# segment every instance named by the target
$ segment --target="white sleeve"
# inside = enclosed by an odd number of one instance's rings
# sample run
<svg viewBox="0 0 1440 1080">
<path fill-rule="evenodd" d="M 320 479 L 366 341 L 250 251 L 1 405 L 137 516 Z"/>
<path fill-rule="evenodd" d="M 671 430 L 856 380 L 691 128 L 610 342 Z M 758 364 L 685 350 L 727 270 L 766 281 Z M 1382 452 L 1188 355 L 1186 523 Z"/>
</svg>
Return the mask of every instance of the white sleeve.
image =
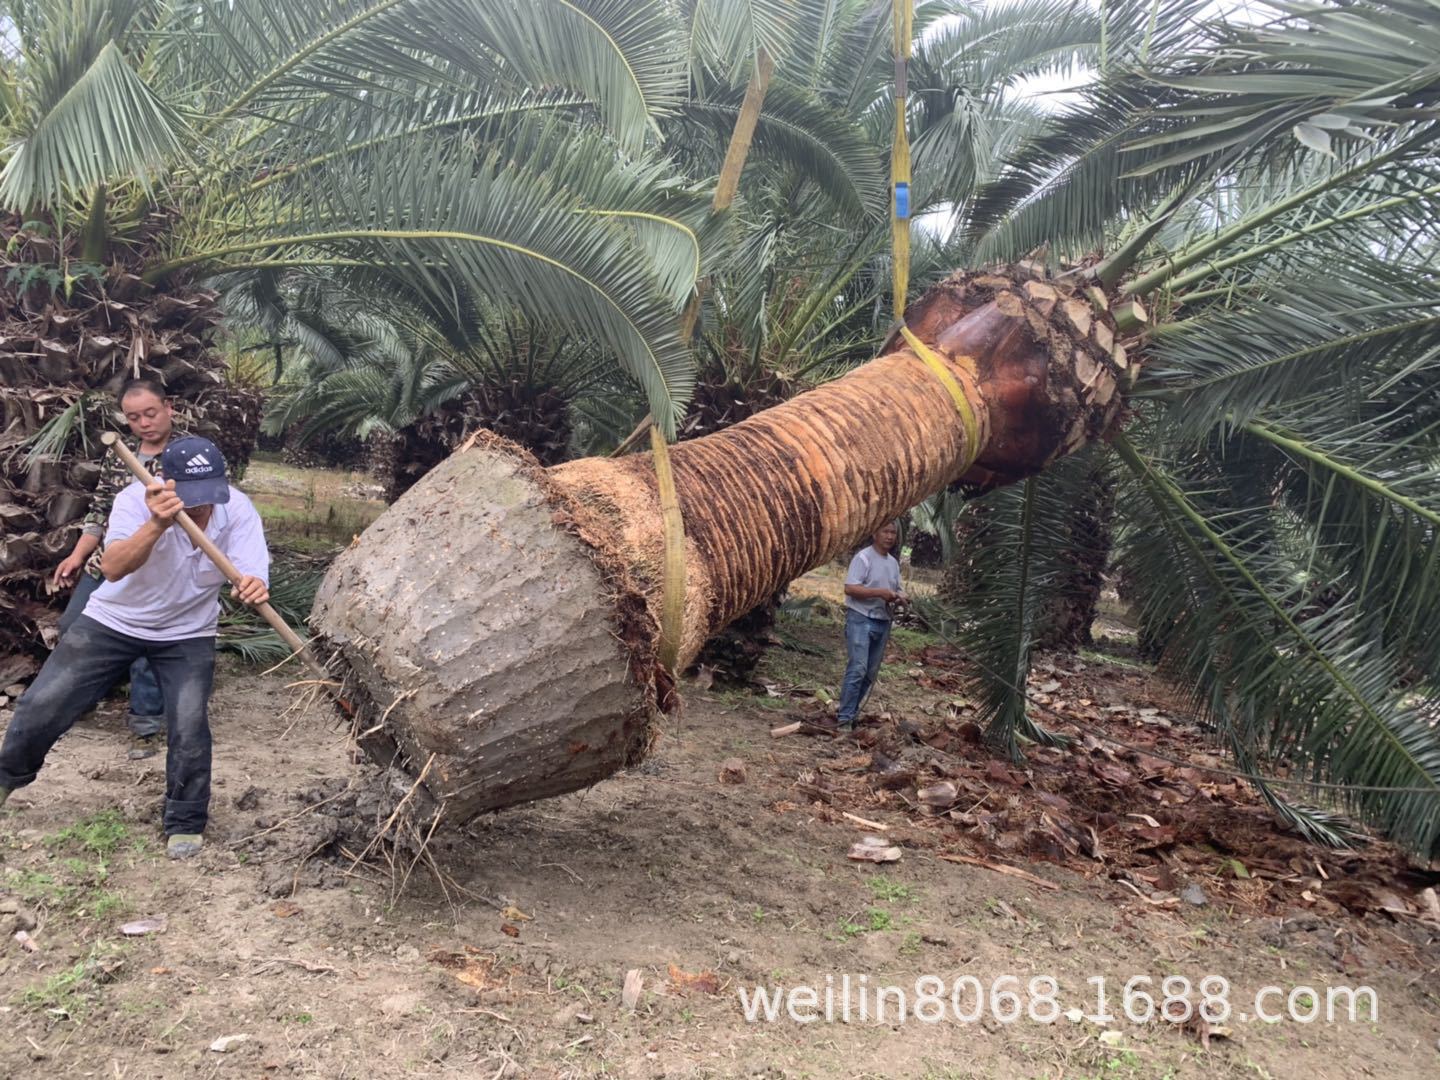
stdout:
<svg viewBox="0 0 1440 1080">
<path fill-rule="evenodd" d="M 257 577 L 269 584 L 269 555 L 263 531 L 263 523 L 257 510 L 246 496 L 232 488 L 231 500 L 228 506 L 232 514 L 231 526 L 226 533 L 224 551 L 242 575 Z"/>
<path fill-rule="evenodd" d="M 867 549 L 861 549 L 852 559 L 845 581 L 845 585 L 865 585 L 870 570 L 869 561 L 867 557 Z"/>
<path fill-rule="evenodd" d="M 145 488 L 137 481 L 123 488 L 115 497 L 108 520 L 104 540 L 107 545 L 130 538 L 151 517 L 144 501 Z"/>
</svg>

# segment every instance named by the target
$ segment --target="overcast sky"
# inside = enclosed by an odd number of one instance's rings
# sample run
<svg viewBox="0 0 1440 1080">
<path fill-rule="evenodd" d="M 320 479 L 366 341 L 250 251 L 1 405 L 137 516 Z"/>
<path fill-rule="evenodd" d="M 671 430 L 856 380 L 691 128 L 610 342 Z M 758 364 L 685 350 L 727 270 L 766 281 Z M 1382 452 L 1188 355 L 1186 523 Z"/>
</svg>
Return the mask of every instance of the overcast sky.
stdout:
<svg viewBox="0 0 1440 1080">
<path fill-rule="evenodd" d="M 1068 101 L 1074 100 L 1074 96 L 1066 93 L 1067 89 L 1087 82 L 1091 76 L 1091 71 L 1076 71 L 1066 74 L 1053 74 L 1026 80 L 1023 86 L 1023 92 L 1034 95 L 1041 104 L 1058 107 Z M 1260 22 L 1274 11 L 1258 0 L 1217 0 L 1207 5 L 1206 14 L 1228 13 L 1233 21 L 1248 22 Z M 1018 0 L 982 0 L 983 3 L 999 6 L 1010 5 Z M 1093 9 L 1099 7 L 1098 0 L 1074 0 L 1078 4 L 1086 4 Z"/>
</svg>

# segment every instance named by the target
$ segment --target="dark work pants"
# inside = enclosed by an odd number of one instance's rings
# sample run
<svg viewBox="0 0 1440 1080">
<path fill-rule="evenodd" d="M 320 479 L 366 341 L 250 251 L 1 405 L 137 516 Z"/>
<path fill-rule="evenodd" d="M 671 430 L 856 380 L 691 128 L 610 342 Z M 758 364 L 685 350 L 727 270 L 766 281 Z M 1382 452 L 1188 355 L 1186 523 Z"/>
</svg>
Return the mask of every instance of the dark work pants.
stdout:
<svg viewBox="0 0 1440 1080">
<path fill-rule="evenodd" d="M 146 658 L 157 677 L 164 700 L 168 741 L 164 825 L 166 834 L 202 832 L 207 822 L 211 777 L 211 734 L 208 722 L 208 701 L 213 685 L 215 637 L 156 642 L 117 633 L 83 614 L 74 621 L 18 703 L 0 749 L 0 786 L 13 790 L 33 782 L 53 744 L 120 679 L 137 659 Z"/>
<path fill-rule="evenodd" d="M 164 704 L 159 685 L 147 659 L 143 657 L 134 661 L 129 670 L 130 706 L 127 724 L 134 735 L 144 737 L 154 736 L 161 731 L 164 714 Z M 82 571 L 58 626 L 60 637 L 64 635 L 83 612 L 90 597 L 103 581 Z"/>
</svg>

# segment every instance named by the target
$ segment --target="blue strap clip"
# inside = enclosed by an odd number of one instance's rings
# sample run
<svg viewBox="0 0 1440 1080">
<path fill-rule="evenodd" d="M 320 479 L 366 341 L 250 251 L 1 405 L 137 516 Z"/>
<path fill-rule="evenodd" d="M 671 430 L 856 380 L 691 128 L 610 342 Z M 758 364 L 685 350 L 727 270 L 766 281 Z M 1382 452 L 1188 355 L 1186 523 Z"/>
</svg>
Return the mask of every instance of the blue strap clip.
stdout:
<svg viewBox="0 0 1440 1080">
<path fill-rule="evenodd" d="M 894 186 L 894 199 L 895 215 L 897 219 L 906 220 L 910 218 L 910 187 L 908 182 L 897 182 Z"/>
</svg>

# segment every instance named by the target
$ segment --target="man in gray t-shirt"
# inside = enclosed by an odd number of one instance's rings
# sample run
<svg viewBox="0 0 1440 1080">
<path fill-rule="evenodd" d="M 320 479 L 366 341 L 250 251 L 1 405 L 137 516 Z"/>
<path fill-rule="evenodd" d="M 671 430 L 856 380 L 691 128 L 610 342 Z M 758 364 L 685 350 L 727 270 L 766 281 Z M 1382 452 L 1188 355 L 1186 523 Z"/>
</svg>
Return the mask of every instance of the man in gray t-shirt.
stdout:
<svg viewBox="0 0 1440 1080">
<path fill-rule="evenodd" d="M 850 564 L 845 583 L 847 665 L 844 677 L 837 718 L 841 730 L 853 729 L 860 708 L 871 689 L 879 672 L 891 627 L 891 605 L 906 600 L 901 589 L 899 563 L 891 553 L 898 542 L 899 530 L 893 521 L 880 528 L 872 537 L 872 544 L 857 552 Z"/>
</svg>

